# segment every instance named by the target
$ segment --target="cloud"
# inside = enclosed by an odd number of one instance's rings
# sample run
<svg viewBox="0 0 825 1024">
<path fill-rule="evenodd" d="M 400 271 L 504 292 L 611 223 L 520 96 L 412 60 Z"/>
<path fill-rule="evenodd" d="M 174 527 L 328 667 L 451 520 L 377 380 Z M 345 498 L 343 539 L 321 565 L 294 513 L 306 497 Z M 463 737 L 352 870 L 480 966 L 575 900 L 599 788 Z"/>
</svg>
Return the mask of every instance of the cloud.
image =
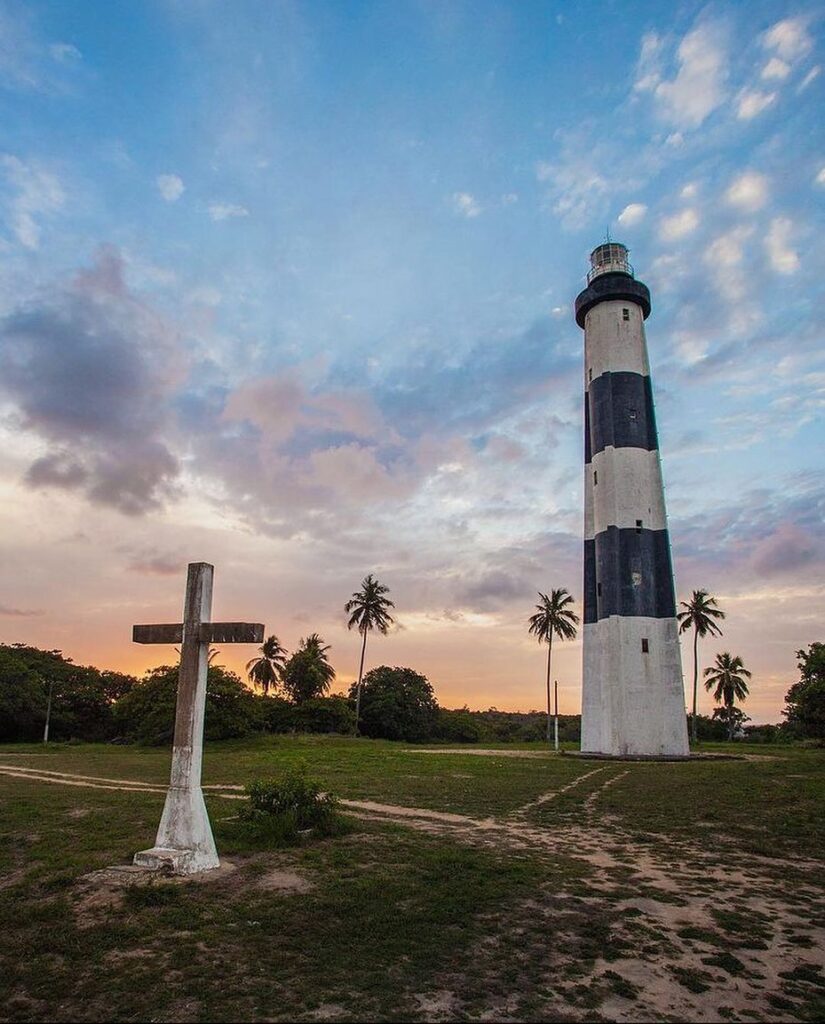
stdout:
<svg viewBox="0 0 825 1024">
<path fill-rule="evenodd" d="M 79 275 L 69 286 L 24 304 L 0 322 L 0 390 L 16 409 L 23 428 L 42 440 L 48 450 L 32 462 L 25 477 L 30 485 L 80 492 L 95 504 L 113 507 L 128 514 L 140 514 L 157 505 L 170 491 L 178 471 L 178 463 L 163 437 L 170 393 L 177 377 L 180 360 L 175 332 L 152 310 L 129 293 L 123 281 L 123 263 L 117 250 L 102 249 L 94 266 Z"/>
<path fill-rule="evenodd" d="M 519 198 L 518 194 L 514 193 L 507 193 L 502 195 L 501 202 L 503 206 L 507 206 L 512 205 L 518 202 Z"/>
<path fill-rule="evenodd" d="M 784 80 L 790 73 L 791 69 L 789 64 L 777 57 L 772 57 L 763 68 L 761 74 L 761 78 L 765 80 Z"/>
<path fill-rule="evenodd" d="M 7 180 L 15 190 L 9 204 L 9 218 L 12 229 L 18 241 L 27 249 L 34 250 L 39 249 L 41 229 L 40 222 L 41 218 L 62 208 L 66 197 L 61 184 L 55 175 L 33 162 L 25 162 L 17 157 L 9 154 L 0 157 L 0 166 L 5 172 Z"/>
<path fill-rule="evenodd" d="M 746 296 L 746 279 L 742 266 L 744 255 L 744 244 L 753 235 L 753 229 L 749 227 L 739 226 L 715 238 L 707 247 L 704 253 L 704 261 L 713 272 L 711 279 L 716 288 L 724 298 L 730 302 L 740 302 Z"/>
<path fill-rule="evenodd" d="M 689 208 L 675 214 L 662 218 L 660 222 L 660 235 L 664 241 L 674 241 L 682 238 L 693 232 L 699 224 L 699 219 L 695 210 Z"/>
<path fill-rule="evenodd" d="M 169 576 L 181 574 L 185 566 L 185 559 L 169 555 L 145 553 L 134 556 L 128 563 L 126 567 L 128 571 L 144 575 L 157 576 Z"/>
<path fill-rule="evenodd" d="M 182 195 L 185 190 L 185 186 L 182 180 L 178 175 L 172 174 L 161 174 L 156 179 L 156 184 L 161 195 L 164 200 L 171 203 L 176 202 Z"/>
<path fill-rule="evenodd" d="M 538 182 L 549 184 L 553 212 L 559 217 L 565 227 L 575 229 L 583 226 L 596 215 L 599 203 L 609 194 L 610 186 L 607 179 L 595 169 L 592 153 L 569 154 L 560 163 L 540 162 L 535 170 Z"/>
<path fill-rule="evenodd" d="M 56 42 L 49 45 L 49 52 L 53 59 L 61 64 L 68 65 L 73 65 L 82 60 L 82 55 L 79 49 L 72 44 L 63 42 Z"/>
<path fill-rule="evenodd" d="M 801 93 L 818 77 L 821 72 L 821 67 L 817 65 L 812 68 L 805 76 L 797 88 L 797 94 Z"/>
<path fill-rule="evenodd" d="M 813 41 L 808 32 L 805 22 L 802 18 L 787 18 L 776 23 L 766 31 L 763 37 L 763 44 L 766 49 L 774 49 L 785 61 L 793 61 L 807 54 L 812 47 Z"/>
<path fill-rule="evenodd" d="M 737 98 L 737 117 L 741 120 L 750 120 L 757 116 L 774 103 L 776 99 L 776 93 L 767 93 L 756 90 L 744 89 L 739 94 Z"/>
<path fill-rule="evenodd" d="M 631 203 L 622 210 L 617 219 L 619 223 L 626 227 L 631 227 L 641 222 L 645 217 L 647 210 L 647 205 L 640 203 Z"/>
<path fill-rule="evenodd" d="M 718 24 L 703 23 L 684 36 L 677 50 L 679 68 L 673 79 L 660 81 L 655 86 L 654 94 L 667 118 L 682 129 L 698 128 L 705 120 L 724 100 L 727 75 L 727 55 L 721 40 L 722 36 Z"/>
<path fill-rule="evenodd" d="M 765 175 L 750 170 L 744 172 L 733 181 L 725 193 L 725 197 L 728 203 L 744 211 L 753 212 L 762 208 L 768 200 L 768 183 Z"/>
<path fill-rule="evenodd" d="M 765 246 L 771 266 L 779 273 L 786 275 L 794 273 L 798 270 L 800 263 L 799 256 L 790 244 L 790 238 L 793 232 L 793 224 L 788 218 L 778 217 L 771 220 L 769 229 L 765 239 Z"/>
<path fill-rule="evenodd" d="M 825 165 L 819 171 L 816 176 L 815 181 L 817 185 L 825 186 Z"/>
<path fill-rule="evenodd" d="M 455 192 L 452 197 L 452 202 L 455 212 L 469 219 L 479 216 L 482 211 L 478 202 L 471 194 L 463 192 Z"/>
<path fill-rule="evenodd" d="M 233 218 L 241 218 L 249 216 L 249 212 L 245 207 L 236 204 L 219 202 L 214 202 L 209 205 L 208 210 L 209 215 L 213 221 L 218 222 Z"/>
<path fill-rule="evenodd" d="M 822 561 L 822 552 L 820 546 L 823 540 L 822 536 L 816 536 L 792 522 L 780 522 L 770 534 L 755 545 L 751 555 L 751 564 L 757 574 L 772 576 L 793 572 L 812 562 Z"/>
<path fill-rule="evenodd" d="M 641 92 L 654 90 L 661 79 L 661 68 L 662 42 L 658 34 L 654 31 L 649 31 L 643 35 L 640 48 L 640 53 L 636 67 L 634 89 Z"/>
<path fill-rule="evenodd" d="M 23 609 L 2 605 L 0 605 L 0 616 L 19 618 L 37 617 L 44 614 L 42 610 L 31 609 Z"/>
</svg>

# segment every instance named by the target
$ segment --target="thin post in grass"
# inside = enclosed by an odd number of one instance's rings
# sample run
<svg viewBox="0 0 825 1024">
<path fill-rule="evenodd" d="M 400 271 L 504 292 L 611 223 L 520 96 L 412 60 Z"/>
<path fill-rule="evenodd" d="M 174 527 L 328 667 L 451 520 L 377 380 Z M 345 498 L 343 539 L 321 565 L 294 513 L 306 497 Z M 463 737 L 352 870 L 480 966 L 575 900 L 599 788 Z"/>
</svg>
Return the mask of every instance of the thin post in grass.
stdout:
<svg viewBox="0 0 825 1024">
<path fill-rule="evenodd" d="M 43 738 L 43 743 L 47 744 L 49 740 L 50 719 L 52 703 L 54 680 L 50 680 L 49 685 L 46 714 Z"/>
<path fill-rule="evenodd" d="M 554 702 L 555 706 L 554 729 L 554 748 L 557 753 L 559 749 L 559 722 L 558 699 L 558 681 L 554 679 Z"/>
</svg>

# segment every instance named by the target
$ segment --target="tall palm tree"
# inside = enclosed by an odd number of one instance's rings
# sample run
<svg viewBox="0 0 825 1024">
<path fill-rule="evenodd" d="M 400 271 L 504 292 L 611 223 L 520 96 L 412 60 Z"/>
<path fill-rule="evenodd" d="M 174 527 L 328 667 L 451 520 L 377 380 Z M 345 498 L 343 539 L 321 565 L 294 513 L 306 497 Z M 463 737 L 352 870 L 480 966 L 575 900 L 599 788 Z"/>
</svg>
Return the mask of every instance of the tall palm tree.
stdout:
<svg viewBox="0 0 825 1024">
<path fill-rule="evenodd" d="M 266 639 L 264 643 L 259 649 L 260 653 L 258 657 L 251 659 L 246 666 L 248 677 L 254 686 L 260 687 L 264 695 L 268 695 L 270 688 L 276 689 L 281 678 L 285 662 L 287 651 L 281 644 L 277 636 L 273 634 Z"/>
<path fill-rule="evenodd" d="M 387 596 L 389 589 L 378 582 L 371 573 L 362 582 L 361 590 L 353 593 L 351 598 L 345 605 L 344 610 L 349 615 L 348 630 L 357 627 L 363 636 L 356 695 L 355 733 L 358 732 L 364 663 L 367 635 L 372 629 L 377 629 L 382 635 L 386 635 L 394 620 L 388 609 L 396 606 Z"/>
<path fill-rule="evenodd" d="M 539 643 L 547 642 L 548 648 L 546 685 L 547 691 L 547 742 L 551 737 L 551 703 L 550 690 L 552 643 L 554 634 L 561 640 L 574 638 L 577 634 L 576 626 L 580 619 L 570 607 L 574 599 L 565 588 L 552 589 L 549 596 L 539 591 L 540 602 L 536 606 L 536 612 L 529 618 L 529 632 L 535 634 Z"/>
<path fill-rule="evenodd" d="M 722 636 L 722 630 L 714 620 L 725 619 L 725 614 L 716 604 L 716 599 L 712 597 L 704 590 L 694 590 L 689 602 L 679 602 L 684 611 L 677 613 L 680 634 L 694 628 L 694 670 L 693 703 L 691 722 L 691 737 L 694 745 L 697 741 L 698 658 L 698 639 L 711 635 Z"/>
<path fill-rule="evenodd" d="M 715 688 L 713 696 L 716 701 L 723 703 L 728 712 L 729 740 L 733 738 L 734 721 L 731 713 L 737 699 L 741 702 L 747 698 L 749 690 L 746 680 L 751 678 L 751 672 L 745 668 L 740 657 L 725 652 L 717 654 L 715 664 L 704 671 L 706 691 Z"/>
</svg>

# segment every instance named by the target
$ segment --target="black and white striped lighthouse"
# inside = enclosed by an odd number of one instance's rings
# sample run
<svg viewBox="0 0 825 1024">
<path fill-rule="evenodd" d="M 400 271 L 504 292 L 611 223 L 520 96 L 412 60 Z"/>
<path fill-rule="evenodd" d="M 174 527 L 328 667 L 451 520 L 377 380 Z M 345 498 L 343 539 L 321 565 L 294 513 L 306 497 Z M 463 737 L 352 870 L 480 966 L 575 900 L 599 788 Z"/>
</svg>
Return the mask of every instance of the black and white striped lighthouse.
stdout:
<svg viewBox="0 0 825 1024">
<path fill-rule="evenodd" d="M 618 755 L 684 756 L 689 753 L 672 567 L 644 322 L 651 310 L 649 289 L 634 277 L 626 246 L 610 241 L 593 249 L 586 288 L 577 296 L 575 307 L 576 322 L 585 331 L 585 502 L 582 751 Z"/>
</svg>

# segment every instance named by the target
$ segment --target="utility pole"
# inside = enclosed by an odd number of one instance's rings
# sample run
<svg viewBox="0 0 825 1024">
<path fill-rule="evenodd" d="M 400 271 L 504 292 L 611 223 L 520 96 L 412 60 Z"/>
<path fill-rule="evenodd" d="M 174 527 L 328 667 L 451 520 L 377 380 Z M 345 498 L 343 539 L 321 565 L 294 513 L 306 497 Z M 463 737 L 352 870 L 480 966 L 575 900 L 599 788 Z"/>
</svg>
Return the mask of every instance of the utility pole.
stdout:
<svg viewBox="0 0 825 1024">
<path fill-rule="evenodd" d="M 554 699 L 555 709 L 554 732 L 554 741 L 555 751 L 558 752 L 559 748 L 559 722 L 558 699 L 558 681 L 554 679 Z"/>
</svg>

